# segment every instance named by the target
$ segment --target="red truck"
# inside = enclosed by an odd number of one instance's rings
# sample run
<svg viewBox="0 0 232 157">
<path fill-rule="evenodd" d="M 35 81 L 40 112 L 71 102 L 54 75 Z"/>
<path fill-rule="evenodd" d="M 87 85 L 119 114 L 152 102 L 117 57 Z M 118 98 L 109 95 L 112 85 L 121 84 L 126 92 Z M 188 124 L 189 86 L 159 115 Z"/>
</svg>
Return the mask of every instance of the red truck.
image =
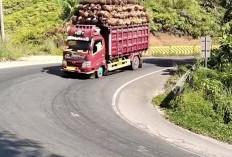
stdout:
<svg viewBox="0 0 232 157">
<path fill-rule="evenodd" d="M 107 75 L 107 72 L 129 66 L 134 70 L 142 67 L 141 53 L 147 50 L 149 45 L 149 23 L 145 24 L 125 26 L 114 26 L 110 27 L 91 25 L 77 25 L 68 32 L 68 36 L 67 40 L 66 45 L 63 52 L 63 61 L 62 70 L 65 72 L 72 72 L 88 74 L 95 74 L 96 78 L 100 78 L 104 75 Z"/>
</svg>

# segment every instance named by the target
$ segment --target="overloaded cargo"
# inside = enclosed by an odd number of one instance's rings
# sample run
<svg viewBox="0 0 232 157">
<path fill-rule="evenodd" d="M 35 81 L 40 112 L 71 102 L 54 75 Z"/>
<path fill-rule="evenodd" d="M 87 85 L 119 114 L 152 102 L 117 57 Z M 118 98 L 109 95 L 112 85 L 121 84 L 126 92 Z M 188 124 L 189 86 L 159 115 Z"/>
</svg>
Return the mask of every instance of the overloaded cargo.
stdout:
<svg viewBox="0 0 232 157">
<path fill-rule="evenodd" d="M 94 3 L 99 4 L 137 4 L 138 2 L 138 0 L 83 0 L 79 3 L 85 4 L 86 3 L 93 3 L 96 4 Z"/>
<path fill-rule="evenodd" d="M 142 67 L 142 58 L 141 56 L 142 52 L 147 50 L 149 45 L 149 20 L 145 8 L 137 3 L 137 0 L 123 0 L 119 1 L 113 0 L 90 0 L 86 1 L 83 1 L 79 7 L 73 18 L 74 27 L 69 30 L 66 45 L 63 54 L 63 61 L 62 70 L 66 73 L 70 73 L 70 72 L 94 75 L 98 78 L 108 74 L 108 72 L 116 70 L 121 68 L 130 66 L 134 70 Z"/>
<path fill-rule="evenodd" d="M 72 21 L 74 25 L 79 24 L 92 24 L 108 26 L 119 26 L 126 25 L 141 24 L 149 22 L 149 19 L 146 10 L 143 6 L 139 5 L 137 0 L 95 0 L 97 1 L 91 0 L 85 0 L 87 1 L 82 1 L 77 10 L 74 14 L 75 15 L 72 19 Z"/>
</svg>

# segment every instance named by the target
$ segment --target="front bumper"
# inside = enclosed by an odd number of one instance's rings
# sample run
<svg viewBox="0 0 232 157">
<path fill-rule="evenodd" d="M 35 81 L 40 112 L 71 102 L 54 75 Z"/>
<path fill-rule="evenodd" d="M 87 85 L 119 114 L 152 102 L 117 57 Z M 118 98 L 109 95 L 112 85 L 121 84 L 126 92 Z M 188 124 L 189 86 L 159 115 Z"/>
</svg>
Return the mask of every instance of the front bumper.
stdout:
<svg viewBox="0 0 232 157">
<path fill-rule="evenodd" d="M 91 70 L 91 68 L 82 68 L 78 67 L 64 66 L 64 68 L 63 66 L 61 70 L 63 71 L 77 73 L 88 74 L 92 74 L 96 71 L 95 70 Z"/>
</svg>

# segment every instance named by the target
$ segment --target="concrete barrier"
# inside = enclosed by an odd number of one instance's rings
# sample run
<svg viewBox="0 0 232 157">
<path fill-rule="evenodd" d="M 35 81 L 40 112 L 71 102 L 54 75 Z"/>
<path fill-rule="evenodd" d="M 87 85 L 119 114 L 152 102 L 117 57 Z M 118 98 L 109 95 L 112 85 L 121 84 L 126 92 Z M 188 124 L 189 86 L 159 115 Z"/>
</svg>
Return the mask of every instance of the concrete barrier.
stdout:
<svg viewBox="0 0 232 157">
<path fill-rule="evenodd" d="M 193 56 L 200 55 L 201 53 L 201 46 L 160 46 L 162 47 L 158 46 L 160 47 L 151 47 L 145 52 L 143 52 L 143 56 Z M 220 45 L 214 45 L 213 44 L 212 49 L 216 49 L 220 47 Z"/>
</svg>

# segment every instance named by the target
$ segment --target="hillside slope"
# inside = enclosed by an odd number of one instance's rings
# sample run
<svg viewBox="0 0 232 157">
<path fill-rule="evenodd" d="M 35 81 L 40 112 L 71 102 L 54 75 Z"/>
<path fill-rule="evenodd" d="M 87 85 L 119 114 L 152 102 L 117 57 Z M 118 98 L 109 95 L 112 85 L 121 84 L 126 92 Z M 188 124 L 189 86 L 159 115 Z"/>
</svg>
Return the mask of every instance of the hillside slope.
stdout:
<svg viewBox="0 0 232 157">
<path fill-rule="evenodd" d="M 5 23 L 6 31 L 7 35 L 11 37 L 11 40 L 15 43 L 29 42 L 30 43 L 40 43 L 46 38 L 46 34 L 53 31 L 56 27 L 62 24 L 62 20 L 61 16 L 62 12 L 62 8 L 57 4 L 56 5 L 53 1 L 45 0 L 3 0 L 4 9 L 5 17 Z"/>
<path fill-rule="evenodd" d="M 146 6 L 150 16 L 151 23 L 151 28 L 153 32 L 171 32 L 174 34 L 183 35 L 187 35 L 192 36 L 196 38 L 204 35 L 219 36 L 221 31 L 221 25 L 222 21 L 225 11 L 225 9 L 218 4 L 213 2 L 212 6 L 205 2 L 205 0 L 171 0 L 173 1 L 167 0 L 146 0 L 142 2 Z"/>
<path fill-rule="evenodd" d="M 207 0 L 145 0 L 140 2 L 146 6 L 148 12 L 150 16 L 151 26 L 152 32 L 171 32 L 174 34 L 183 35 L 187 35 L 192 36 L 196 38 L 203 35 L 207 35 L 218 36 L 220 32 L 221 28 L 221 24 L 225 10 L 225 9 L 218 4 L 213 2 L 217 0 L 214 0 L 209 4 Z M 19 42 L 31 42 L 36 43 L 42 39 L 42 41 L 47 32 L 51 32 L 54 28 L 62 23 L 62 12 L 68 11 L 59 6 L 54 0 L 4 0 L 3 1 L 5 16 L 6 30 L 8 34 L 14 34 L 14 41 Z M 73 8 L 75 4 L 74 1 L 79 1 L 77 0 L 62 0 L 68 2 Z"/>
<path fill-rule="evenodd" d="M 5 25 L 7 37 L 7 45 L 0 45 L 0 58 L 13 59 L 21 56 L 39 54 L 43 53 L 48 54 L 56 54 L 58 50 L 55 43 L 63 41 L 63 37 L 65 36 L 64 32 L 58 30 L 62 29 L 65 20 L 69 15 L 69 11 L 75 8 L 79 0 L 3 0 L 5 19 Z M 167 33 L 182 36 L 189 36 L 195 38 L 206 35 L 210 35 L 216 37 L 221 35 L 224 26 L 221 24 L 225 10 L 218 2 L 223 0 L 211 0 L 213 1 L 205 0 L 139 0 L 146 7 L 150 17 L 152 33 L 156 34 L 169 32 Z M 163 45 L 171 45 L 171 43 L 166 43 Z M 66 5 L 62 4 L 66 3 Z"/>
</svg>

